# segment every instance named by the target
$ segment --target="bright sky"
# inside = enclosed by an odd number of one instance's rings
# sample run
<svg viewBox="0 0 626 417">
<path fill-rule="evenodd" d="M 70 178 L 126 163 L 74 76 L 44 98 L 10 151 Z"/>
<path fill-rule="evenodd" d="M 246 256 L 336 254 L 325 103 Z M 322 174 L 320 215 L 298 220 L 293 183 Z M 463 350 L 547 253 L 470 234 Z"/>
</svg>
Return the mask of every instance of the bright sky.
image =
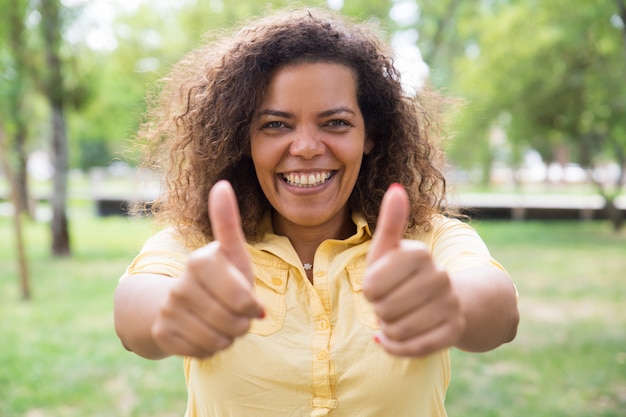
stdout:
<svg viewBox="0 0 626 417">
<path fill-rule="evenodd" d="M 67 36 L 69 41 L 85 41 L 90 48 L 98 50 L 114 50 L 117 46 L 117 41 L 112 29 L 112 24 L 116 16 L 121 13 L 131 13 L 135 10 L 143 3 L 149 2 L 151 6 L 160 10 L 179 9 L 185 6 L 188 1 L 182 0 L 175 1 L 169 0 L 62 0 L 63 4 L 69 7 L 80 7 L 84 9 L 80 19 L 69 29 Z M 219 3 L 221 0 L 211 0 L 211 2 Z"/>
</svg>

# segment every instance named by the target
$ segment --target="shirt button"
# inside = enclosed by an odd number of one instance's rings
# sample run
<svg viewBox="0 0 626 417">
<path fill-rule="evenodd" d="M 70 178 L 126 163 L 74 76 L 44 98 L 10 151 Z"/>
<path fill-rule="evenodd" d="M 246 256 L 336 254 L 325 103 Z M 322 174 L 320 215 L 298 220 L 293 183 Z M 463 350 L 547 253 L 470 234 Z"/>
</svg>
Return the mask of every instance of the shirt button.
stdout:
<svg viewBox="0 0 626 417">
<path fill-rule="evenodd" d="M 328 352 L 325 350 L 321 350 L 317 352 L 316 357 L 317 360 L 322 361 L 327 360 L 328 356 Z"/>
<path fill-rule="evenodd" d="M 317 271 L 315 274 L 316 277 L 324 277 L 322 276 L 326 275 L 326 271 L 320 270 L 321 271 Z"/>
<path fill-rule="evenodd" d="M 273 277 L 271 280 L 272 284 L 277 286 L 282 285 L 283 281 L 282 279 L 277 277 Z"/>
<path fill-rule="evenodd" d="M 328 321 L 325 319 L 319 319 L 317 323 L 317 328 L 321 330 L 326 330 L 329 326 Z"/>
</svg>

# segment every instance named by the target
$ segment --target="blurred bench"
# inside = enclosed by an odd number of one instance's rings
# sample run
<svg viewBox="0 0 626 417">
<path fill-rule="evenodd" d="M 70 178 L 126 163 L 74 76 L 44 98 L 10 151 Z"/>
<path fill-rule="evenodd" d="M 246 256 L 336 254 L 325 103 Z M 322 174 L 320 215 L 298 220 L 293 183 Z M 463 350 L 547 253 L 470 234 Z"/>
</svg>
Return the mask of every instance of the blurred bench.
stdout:
<svg viewBox="0 0 626 417">
<path fill-rule="evenodd" d="M 102 168 L 91 168 L 89 175 L 91 197 L 95 206 L 96 214 L 102 217 L 116 215 L 128 216 L 131 205 L 136 201 L 142 202 L 154 200 L 159 192 L 159 179 L 152 173 L 135 169 L 123 164 L 116 165 L 118 166 Z"/>
<path fill-rule="evenodd" d="M 538 194 L 534 195 L 516 194 L 496 194 L 469 193 L 457 195 L 453 198 L 451 205 L 470 217 L 480 219 L 547 219 L 580 220 L 603 219 L 607 217 L 604 208 L 604 199 L 598 195 Z M 626 215 L 626 197 L 622 196 L 616 200 L 616 206 Z"/>
</svg>

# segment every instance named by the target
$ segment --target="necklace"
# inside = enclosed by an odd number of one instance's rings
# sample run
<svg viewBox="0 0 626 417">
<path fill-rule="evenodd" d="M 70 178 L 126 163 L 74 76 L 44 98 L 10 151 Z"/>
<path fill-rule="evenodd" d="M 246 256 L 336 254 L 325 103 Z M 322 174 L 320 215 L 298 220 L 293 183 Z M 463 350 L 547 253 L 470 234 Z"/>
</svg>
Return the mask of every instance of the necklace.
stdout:
<svg viewBox="0 0 626 417">
<path fill-rule="evenodd" d="M 307 271 L 311 271 L 313 266 L 311 263 L 304 263 L 303 266 L 304 270 Z"/>
</svg>

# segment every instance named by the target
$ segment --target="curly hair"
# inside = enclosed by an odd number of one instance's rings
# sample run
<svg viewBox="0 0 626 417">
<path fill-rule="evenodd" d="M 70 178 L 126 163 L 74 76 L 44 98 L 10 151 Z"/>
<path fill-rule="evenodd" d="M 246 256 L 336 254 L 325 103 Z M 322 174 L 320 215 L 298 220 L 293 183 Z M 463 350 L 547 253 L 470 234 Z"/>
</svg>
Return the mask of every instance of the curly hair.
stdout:
<svg viewBox="0 0 626 417">
<path fill-rule="evenodd" d="M 255 112 L 260 104 L 273 72 L 286 65 L 309 62 L 329 62 L 342 64 L 355 71 L 357 84 L 357 101 L 365 122 L 366 136 L 375 143 L 372 152 L 365 156 L 355 187 L 349 199 L 351 209 L 363 214 L 373 231 L 383 196 L 392 183 L 401 183 L 408 192 L 411 206 L 407 235 L 422 229 L 429 230 L 433 213 L 442 211 L 446 189 L 445 179 L 437 167 L 443 155 L 436 143 L 440 133 L 438 114 L 439 95 L 425 87 L 415 97 L 405 93 L 389 47 L 381 41 L 374 30 L 363 23 L 358 24 L 330 11 L 308 9 L 281 12 L 254 21 L 232 36 L 208 42 L 182 59 L 162 82 L 162 88 L 152 102 L 138 136 L 145 147 L 143 165 L 165 174 L 166 191 L 150 207 L 157 219 L 174 225 L 185 233 L 198 233 L 209 241 L 212 237 L 207 202 L 210 189 L 218 180 L 227 179 L 234 188 L 241 213 L 243 231 L 249 241 L 257 238 L 259 221 L 270 206 L 257 180 L 250 153 L 250 128 Z"/>
</svg>

